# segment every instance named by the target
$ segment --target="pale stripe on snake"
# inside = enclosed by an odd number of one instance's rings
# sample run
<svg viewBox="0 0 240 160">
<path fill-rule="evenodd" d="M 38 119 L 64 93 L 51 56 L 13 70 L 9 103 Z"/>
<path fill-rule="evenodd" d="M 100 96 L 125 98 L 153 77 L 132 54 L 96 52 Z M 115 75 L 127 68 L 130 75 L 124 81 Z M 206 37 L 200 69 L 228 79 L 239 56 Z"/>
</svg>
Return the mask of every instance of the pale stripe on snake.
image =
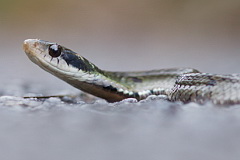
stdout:
<svg viewBox="0 0 240 160">
<path fill-rule="evenodd" d="M 136 72 L 113 72 L 101 70 L 96 66 L 80 55 L 71 50 L 56 43 L 35 39 L 29 39 L 24 41 L 23 48 L 29 58 L 36 64 L 48 72 L 58 77 L 73 86 L 83 91 L 104 99 L 110 102 L 120 101 L 127 98 L 135 98 L 138 100 L 144 99 L 150 95 L 165 95 L 169 101 L 181 101 L 185 103 L 192 102 L 203 103 L 210 101 L 215 104 L 240 104 L 240 75 L 235 74 L 227 75 L 221 75 L 205 73 L 202 73 L 194 69 L 188 68 L 175 68 Z"/>
</svg>

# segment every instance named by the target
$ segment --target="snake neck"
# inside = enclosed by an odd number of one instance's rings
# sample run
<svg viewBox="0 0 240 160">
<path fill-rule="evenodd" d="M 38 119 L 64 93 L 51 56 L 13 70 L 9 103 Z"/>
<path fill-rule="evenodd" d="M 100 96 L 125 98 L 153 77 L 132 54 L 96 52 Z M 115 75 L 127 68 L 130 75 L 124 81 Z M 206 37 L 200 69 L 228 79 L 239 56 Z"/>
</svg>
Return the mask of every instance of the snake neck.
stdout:
<svg viewBox="0 0 240 160">
<path fill-rule="evenodd" d="M 200 72 L 196 70 L 191 68 L 170 68 L 168 69 L 164 69 L 148 71 L 128 72 L 113 72 L 105 71 L 101 70 L 102 75 L 113 83 L 118 84 L 115 89 L 114 85 L 109 88 L 112 88 L 119 93 L 124 95 L 126 99 L 127 98 L 137 98 L 135 99 L 140 100 L 144 99 L 150 95 L 163 95 L 167 96 L 171 93 L 172 89 L 176 82 L 179 76 L 184 74 L 191 73 L 196 73 Z M 120 87 L 120 89 L 117 88 Z"/>
</svg>

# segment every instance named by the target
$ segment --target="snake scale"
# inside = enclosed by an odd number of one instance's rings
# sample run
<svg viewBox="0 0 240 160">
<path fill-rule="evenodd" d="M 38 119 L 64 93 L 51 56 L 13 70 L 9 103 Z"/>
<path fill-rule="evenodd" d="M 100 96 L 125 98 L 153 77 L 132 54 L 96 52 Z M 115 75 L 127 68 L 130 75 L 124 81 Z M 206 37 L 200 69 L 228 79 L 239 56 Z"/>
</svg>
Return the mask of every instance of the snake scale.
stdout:
<svg viewBox="0 0 240 160">
<path fill-rule="evenodd" d="M 209 101 L 215 104 L 228 105 L 240 103 L 240 75 L 236 74 L 222 75 L 206 73 L 202 73 L 197 70 L 190 68 L 175 68 L 136 72 L 112 72 L 99 69 L 98 67 L 80 55 L 69 49 L 56 43 L 52 43 L 47 41 L 36 39 L 28 39 L 24 41 L 23 48 L 29 59 L 39 66 L 43 69 L 68 83 L 73 86 L 83 91 L 104 99 L 110 102 L 120 101 L 127 98 L 135 98 L 138 100 L 144 99 L 151 95 L 163 95 L 170 101 L 180 101 L 186 103 L 191 102 L 204 103 Z"/>
</svg>

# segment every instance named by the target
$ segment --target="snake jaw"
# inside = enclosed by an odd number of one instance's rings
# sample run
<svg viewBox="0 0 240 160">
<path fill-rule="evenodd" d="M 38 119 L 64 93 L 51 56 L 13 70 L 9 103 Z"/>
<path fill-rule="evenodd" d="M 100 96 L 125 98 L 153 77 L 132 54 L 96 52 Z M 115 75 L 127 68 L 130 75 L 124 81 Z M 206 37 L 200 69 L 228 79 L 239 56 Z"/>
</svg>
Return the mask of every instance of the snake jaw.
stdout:
<svg viewBox="0 0 240 160">
<path fill-rule="evenodd" d="M 43 56 L 43 52 L 46 56 L 47 45 L 45 44 L 43 45 L 41 41 L 37 39 L 28 39 L 24 41 L 23 45 L 23 49 L 28 57 L 30 57 L 28 58 L 36 64 L 39 64 L 39 62 L 41 63 L 43 62 L 40 62 L 44 60 Z"/>
<path fill-rule="evenodd" d="M 57 57 L 52 57 L 49 53 L 49 48 L 54 45 L 57 45 L 56 43 L 52 43 L 47 41 L 36 39 L 26 39 L 23 44 L 23 48 L 30 60 L 46 71 L 66 81 L 85 81 L 91 83 L 94 81 L 98 82 L 95 74 L 92 73 L 92 68 L 96 67 L 94 66 L 84 58 L 72 51 L 62 46 L 58 45 L 59 46 L 61 47 L 62 53 Z"/>
<path fill-rule="evenodd" d="M 52 43 L 50 42 L 37 39 L 26 39 L 23 44 L 23 48 L 25 52 L 29 59 L 40 67 L 48 72 L 57 76 L 63 74 L 69 74 L 69 68 L 67 64 L 64 60 L 60 60 L 56 58 L 51 57 L 48 52 L 49 49 L 48 49 L 50 45 L 56 44 L 57 43 Z M 71 74 L 72 76 L 72 73 Z M 57 74 L 59 75 L 56 75 Z"/>
</svg>

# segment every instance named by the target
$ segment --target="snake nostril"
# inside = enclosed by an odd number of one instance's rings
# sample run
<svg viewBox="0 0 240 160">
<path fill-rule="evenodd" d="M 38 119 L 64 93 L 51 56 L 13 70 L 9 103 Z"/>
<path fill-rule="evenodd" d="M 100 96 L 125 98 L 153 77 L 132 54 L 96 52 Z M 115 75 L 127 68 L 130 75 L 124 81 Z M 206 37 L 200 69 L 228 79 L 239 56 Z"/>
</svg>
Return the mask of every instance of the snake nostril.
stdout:
<svg viewBox="0 0 240 160">
<path fill-rule="evenodd" d="M 53 57 L 59 57 L 60 56 L 62 51 L 62 47 L 60 45 L 54 44 L 52 45 L 50 45 L 49 48 L 49 55 Z"/>
</svg>

